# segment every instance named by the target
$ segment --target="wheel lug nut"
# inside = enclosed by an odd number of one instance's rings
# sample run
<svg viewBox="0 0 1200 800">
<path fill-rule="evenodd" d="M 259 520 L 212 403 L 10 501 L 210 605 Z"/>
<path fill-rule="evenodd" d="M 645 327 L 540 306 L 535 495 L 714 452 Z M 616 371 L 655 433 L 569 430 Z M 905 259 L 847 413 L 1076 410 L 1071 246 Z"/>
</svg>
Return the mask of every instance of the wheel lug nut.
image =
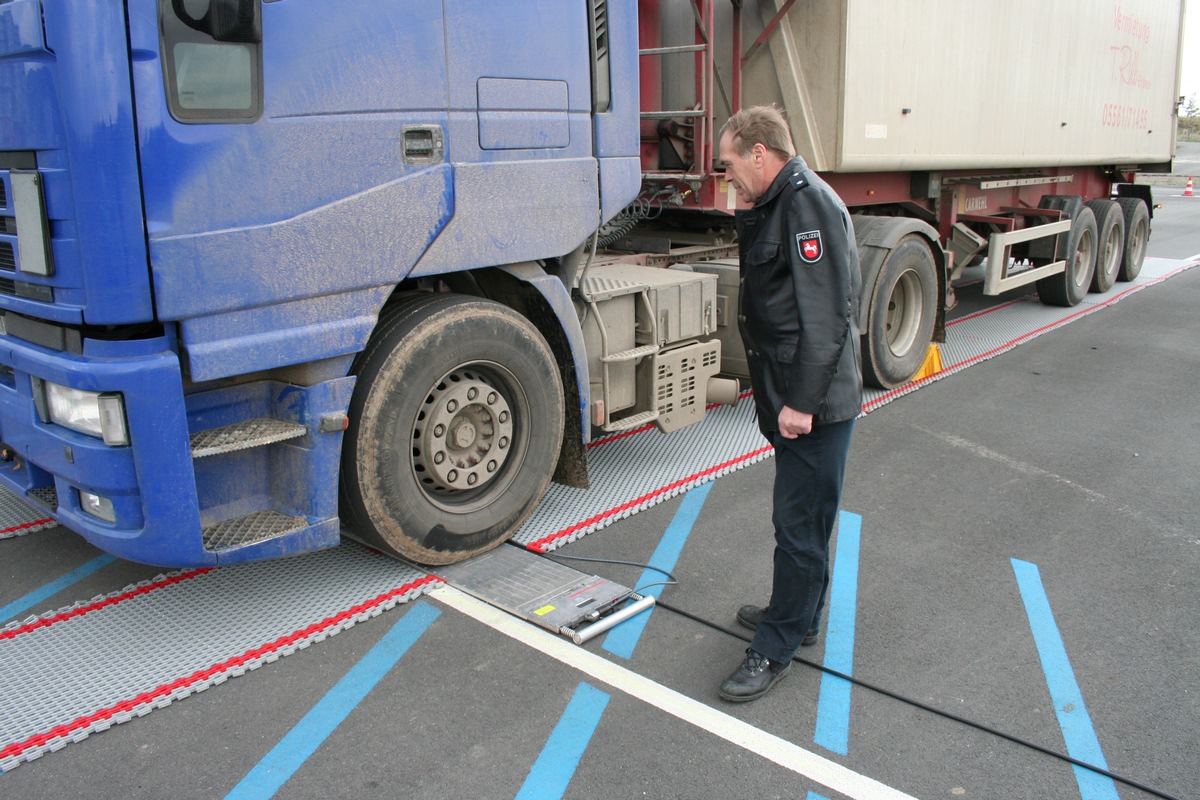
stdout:
<svg viewBox="0 0 1200 800">
<path fill-rule="evenodd" d="M 447 409 L 449 412 L 453 412 L 457 410 L 458 404 L 456 400 L 450 400 L 447 404 Z"/>
<path fill-rule="evenodd" d="M 490 406 L 496 403 L 498 398 L 496 393 L 493 392 L 488 394 L 487 402 Z"/>
<path fill-rule="evenodd" d="M 435 464 L 440 464 L 444 462 L 445 458 L 445 454 L 441 452 L 437 452 L 434 456 L 434 460 Z"/>
<path fill-rule="evenodd" d="M 447 480 L 452 483 L 457 481 L 458 477 L 458 472 L 455 470 L 451 470 L 447 475 Z"/>
<path fill-rule="evenodd" d="M 473 473 L 467 476 L 469 477 L 467 479 L 468 485 L 473 485 L 477 482 L 478 476 Z"/>
<path fill-rule="evenodd" d="M 487 467 L 488 472 L 490 473 L 495 471 L 497 467 L 497 462 L 493 460 L 488 462 Z"/>
<path fill-rule="evenodd" d="M 474 388 L 470 388 L 467 394 L 467 400 L 474 400 L 478 395 L 478 390 Z"/>
<path fill-rule="evenodd" d="M 441 437 L 445 434 L 445 430 L 446 430 L 444 425 L 438 424 L 440 425 L 435 426 L 434 433 L 435 437 Z"/>
<path fill-rule="evenodd" d="M 500 448 L 506 448 L 508 445 L 508 441 L 509 441 L 507 437 L 501 437 L 498 443 Z"/>
<path fill-rule="evenodd" d="M 499 415 L 499 421 L 502 423 L 507 423 L 509 415 L 507 411 L 502 411 Z"/>
</svg>

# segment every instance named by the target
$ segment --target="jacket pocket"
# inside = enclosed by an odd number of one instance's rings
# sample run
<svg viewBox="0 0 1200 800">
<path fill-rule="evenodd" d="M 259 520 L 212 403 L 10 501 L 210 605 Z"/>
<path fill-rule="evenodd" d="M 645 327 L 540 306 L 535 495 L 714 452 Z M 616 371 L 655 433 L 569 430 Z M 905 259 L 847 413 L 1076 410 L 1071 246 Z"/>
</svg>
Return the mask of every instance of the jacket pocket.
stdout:
<svg viewBox="0 0 1200 800">
<path fill-rule="evenodd" d="M 754 244 L 748 249 L 743 257 L 743 261 L 746 266 L 750 266 L 759 265 L 772 262 L 778 257 L 781 247 L 780 243 L 763 242 Z"/>
<path fill-rule="evenodd" d="M 797 346 L 797 341 L 793 340 L 783 340 L 778 343 L 776 347 L 776 358 L 780 363 L 787 364 L 792 364 L 794 360 Z"/>
</svg>

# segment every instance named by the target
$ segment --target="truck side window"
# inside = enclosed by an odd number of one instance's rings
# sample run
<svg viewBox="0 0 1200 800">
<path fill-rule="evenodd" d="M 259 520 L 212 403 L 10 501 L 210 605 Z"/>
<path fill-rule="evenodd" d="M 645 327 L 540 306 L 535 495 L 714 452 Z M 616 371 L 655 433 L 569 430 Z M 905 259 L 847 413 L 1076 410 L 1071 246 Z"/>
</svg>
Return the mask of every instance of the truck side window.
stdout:
<svg viewBox="0 0 1200 800">
<path fill-rule="evenodd" d="M 210 4 L 222 0 L 159 0 L 162 61 L 167 99 L 171 115 L 180 122 L 249 122 L 258 118 L 262 110 L 262 64 L 261 41 L 220 41 L 195 23 L 204 18 Z"/>
</svg>

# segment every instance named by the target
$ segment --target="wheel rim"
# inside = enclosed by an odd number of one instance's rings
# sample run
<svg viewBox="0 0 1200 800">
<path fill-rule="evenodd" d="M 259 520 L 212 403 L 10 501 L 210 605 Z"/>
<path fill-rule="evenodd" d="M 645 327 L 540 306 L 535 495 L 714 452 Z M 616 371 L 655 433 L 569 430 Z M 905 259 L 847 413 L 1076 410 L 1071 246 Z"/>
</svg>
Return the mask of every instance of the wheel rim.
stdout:
<svg viewBox="0 0 1200 800">
<path fill-rule="evenodd" d="M 520 434 L 526 401 L 511 373 L 499 365 L 489 362 L 472 362 L 451 370 L 430 388 L 411 429 L 411 467 L 416 476 L 418 485 L 431 503 L 451 513 L 469 513 L 485 506 L 501 493 L 511 481 L 524 450 Z"/>
<path fill-rule="evenodd" d="M 1132 234 L 1134 244 L 1131 261 L 1134 264 L 1140 264 L 1142 261 L 1148 237 L 1148 225 L 1143 221 L 1136 225 Z"/>
<path fill-rule="evenodd" d="M 904 356 L 911 350 L 916 339 L 924 308 L 924 303 L 920 278 L 916 271 L 910 269 L 901 274 L 897 281 L 889 299 L 885 323 L 887 343 L 890 351 L 897 356 Z"/>
<path fill-rule="evenodd" d="M 1108 234 L 1105 238 L 1101 251 L 1102 257 L 1102 275 L 1115 275 L 1119 267 L 1122 254 L 1122 243 L 1119 229 L 1115 225 L 1109 227 Z"/>
<path fill-rule="evenodd" d="M 1081 235 L 1075 253 L 1073 267 L 1073 280 L 1077 287 L 1082 287 L 1090 281 L 1090 276 L 1088 272 L 1088 266 L 1093 263 L 1095 244 L 1091 230 L 1084 230 Z"/>
</svg>

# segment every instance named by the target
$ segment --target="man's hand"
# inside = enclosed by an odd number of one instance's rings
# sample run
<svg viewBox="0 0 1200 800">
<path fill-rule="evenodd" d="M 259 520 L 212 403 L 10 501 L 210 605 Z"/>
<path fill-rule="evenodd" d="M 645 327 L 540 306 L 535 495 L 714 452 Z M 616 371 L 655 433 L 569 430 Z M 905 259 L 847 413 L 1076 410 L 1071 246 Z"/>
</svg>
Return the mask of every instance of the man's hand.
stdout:
<svg viewBox="0 0 1200 800">
<path fill-rule="evenodd" d="M 813 415 L 795 410 L 785 405 L 779 413 L 778 422 L 779 431 L 784 438 L 793 439 L 811 432 L 813 424 Z"/>
</svg>

